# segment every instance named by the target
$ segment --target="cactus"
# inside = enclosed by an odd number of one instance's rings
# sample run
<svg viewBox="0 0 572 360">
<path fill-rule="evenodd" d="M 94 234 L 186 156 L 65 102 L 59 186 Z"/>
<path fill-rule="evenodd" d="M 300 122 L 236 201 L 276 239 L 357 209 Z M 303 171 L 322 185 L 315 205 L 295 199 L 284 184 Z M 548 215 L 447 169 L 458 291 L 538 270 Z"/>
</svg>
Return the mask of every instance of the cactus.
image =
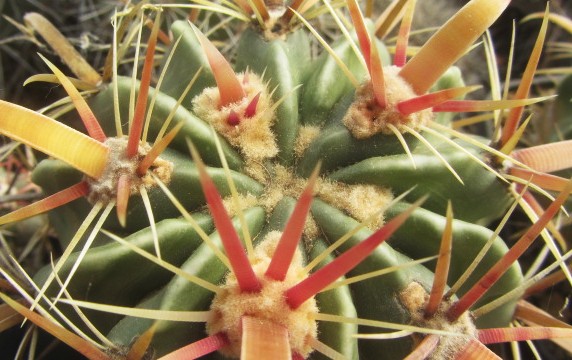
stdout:
<svg viewBox="0 0 572 360">
<path fill-rule="evenodd" d="M 397 1 L 386 19 L 376 24 L 365 18 L 355 0 L 344 2 L 352 28 L 336 40 L 325 40 L 307 22 L 313 11 L 329 10 L 345 29 L 339 13 L 327 2 L 320 8 L 296 1 L 289 5 L 237 1 L 233 8 L 212 4 L 206 7 L 249 22 L 237 37 L 232 65 L 197 27 L 185 20 L 173 21 L 155 85 L 151 87 L 162 14 L 170 8 L 143 4 L 116 16 L 117 29 L 148 20 L 152 23 L 139 80 L 114 74 L 109 82 L 91 83 L 97 94 L 84 99 L 72 82 L 47 59 L 54 81 L 63 85 L 77 111 L 64 116 L 71 125 L 87 130 L 87 135 L 44 115 L 3 101 L 0 132 L 52 156 L 36 165 L 32 180 L 51 196 L 0 218 L 0 225 L 48 211 L 64 252 L 60 258 L 37 272 L 31 282 L 18 282 L 7 268 L 1 272 L 31 305 L 28 310 L 1 292 L 0 297 L 16 311 L 62 339 L 88 358 L 192 358 L 209 354 L 240 358 L 329 358 L 398 359 L 406 357 L 445 359 L 471 355 L 494 356 L 483 344 L 514 339 L 570 337 L 570 331 L 556 328 L 508 328 L 527 282 L 517 260 L 554 217 L 572 189 L 569 181 L 546 174 L 572 165 L 560 160 L 541 168 L 538 155 L 568 149 L 567 143 L 555 143 L 552 148 L 516 149 L 523 107 L 546 98 L 529 98 L 526 77 L 533 76 L 547 25 L 546 17 L 516 99 L 461 100 L 476 88 L 464 84 L 460 70 L 453 65 L 504 11 L 510 1 L 472 0 L 447 22 L 411 59 L 407 60 L 407 39 L 415 2 Z M 558 196 L 510 250 L 498 233 L 486 227 L 523 199 L 533 199 L 527 189 L 530 180 L 542 188 L 549 180 Z M 508 116 L 500 137 L 487 146 L 488 139 L 452 130 L 452 112 L 505 110 Z M 374 35 L 393 21 L 399 6 L 406 6 L 392 60 L 386 45 Z M 311 56 L 314 33 L 326 49 L 317 57 Z M 557 246 L 548 243 L 555 257 L 564 264 Z M 64 322 L 71 331 L 53 325 Z"/>
</svg>

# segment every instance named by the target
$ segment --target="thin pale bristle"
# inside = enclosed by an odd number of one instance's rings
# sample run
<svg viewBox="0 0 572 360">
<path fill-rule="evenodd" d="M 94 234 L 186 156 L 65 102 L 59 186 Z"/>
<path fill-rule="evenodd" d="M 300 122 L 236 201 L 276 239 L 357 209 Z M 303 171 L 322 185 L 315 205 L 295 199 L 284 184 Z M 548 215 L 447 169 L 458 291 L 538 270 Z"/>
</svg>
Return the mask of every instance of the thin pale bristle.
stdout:
<svg viewBox="0 0 572 360">
<path fill-rule="evenodd" d="M 137 175 L 142 176 L 144 175 L 154 162 L 173 140 L 184 125 L 184 121 L 179 123 L 163 137 L 156 142 L 141 161 L 137 169 Z"/>
<path fill-rule="evenodd" d="M 65 324 L 70 327 L 68 328 L 81 337 L 99 348 L 101 345 L 91 338 L 70 319 L 56 307 L 54 307 L 50 299 L 45 295 L 41 299 L 45 302 L 45 306 L 49 306 L 51 311 L 49 312 L 39 304 L 37 306 L 37 312 L 46 319 L 59 326 Z M 14 286 L 14 289 L 23 299 L 19 301 L 22 305 L 26 302 L 32 303 L 33 299 L 26 291 L 23 287 L 15 283 L 15 280 L 0 267 L 0 274 L 8 280 L 10 284 Z M 29 288 L 38 293 L 40 290 L 32 279 L 21 266 L 16 259 L 12 257 L 11 260 L 17 270 L 14 271 L 25 279 Z M 100 340 L 104 346 L 108 346 L 110 348 L 114 348 L 115 346 L 93 327 L 93 325 L 85 317 L 80 315 L 80 318 L 84 323 Z M 56 317 L 63 322 L 58 321 L 55 317 Z M 59 283 L 59 279 L 57 276 L 56 278 Z M 53 261 L 52 263 L 52 270 L 53 268 Z"/>
<path fill-rule="evenodd" d="M 429 299 L 425 308 L 425 317 L 430 318 L 437 312 L 442 301 L 447 282 L 451 258 L 453 234 L 452 229 L 453 215 L 451 202 L 449 201 L 447 205 L 446 216 L 446 223 L 443 231 L 439 253 L 439 256 L 434 274 L 434 280 Z"/>
<path fill-rule="evenodd" d="M 540 56 L 543 48 L 548 26 L 549 3 L 547 3 L 544 18 L 536 41 L 525 70 L 519 82 L 519 86 L 515 95 L 515 99 L 524 99 L 528 96 L 538 64 L 540 60 Z M 501 135 L 501 146 L 505 144 L 511 137 L 518 127 L 519 122 L 524 108 L 520 106 L 511 110 L 505 122 Z"/>
<path fill-rule="evenodd" d="M 150 173 L 154 180 L 169 199 L 173 205 L 185 219 L 199 235 L 203 241 L 213 252 L 220 261 L 224 264 L 226 268 L 230 269 L 231 268 L 229 260 L 226 256 L 221 250 L 199 225 L 193 217 L 185 208 L 177 198 L 161 180 L 157 176 L 152 173 Z"/>
<path fill-rule="evenodd" d="M 260 290 L 261 284 L 255 273 L 249 261 L 240 239 L 234 228 L 230 218 L 224 207 L 222 199 L 212 180 L 206 172 L 206 168 L 199 155 L 196 149 L 191 144 L 191 153 L 200 175 L 200 180 L 206 200 L 216 227 L 219 233 L 233 272 L 235 275 L 241 291 L 248 292 L 256 292 Z"/>
<path fill-rule="evenodd" d="M 445 135 L 431 128 L 426 126 L 421 127 L 422 130 L 432 134 L 446 142 L 460 151 L 464 153 L 474 161 L 495 176 L 500 180 L 508 184 L 509 183 L 505 176 L 500 174 L 497 170 L 493 169 L 490 165 L 485 162 L 479 157 Z"/>
<path fill-rule="evenodd" d="M 327 358 L 337 360 L 341 360 L 346 358 L 345 356 L 329 346 L 317 339 L 313 337 L 309 337 L 307 340 L 309 345 L 316 351 L 326 356 Z"/>
<path fill-rule="evenodd" d="M 431 261 L 436 260 L 437 256 L 429 257 L 411 261 L 401 264 L 373 271 L 352 277 L 348 277 L 341 280 L 335 282 L 323 289 L 322 292 L 359 282 L 376 277 L 381 276 L 402 270 L 411 267 Z"/>
<path fill-rule="evenodd" d="M 392 124 L 388 122 L 387 125 L 388 127 L 393 133 L 395 135 L 402 146 L 402 147 L 406 153 L 411 162 L 414 169 L 416 169 L 416 164 L 414 158 L 408 145 L 405 139 L 399 130 Z"/>
<path fill-rule="evenodd" d="M 438 329 L 434 329 L 427 327 L 417 326 L 408 324 L 394 323 L 383 321 L 342 316 L 338 315 L 322 313 L 319 312 L 312 315 L 315 320 L 322 321 L 349 324 L 354 324 L 371 327 L 394 330 L 400 330 L 423 334 L 433 334 L 447 336 L 465 336 L 462 334 L 456 333 L 451 331 Z"/>
<path fill-rule="evenodd" d="M 144 185 L 139 186 L 139 192 L 144 204 L 145 209 L 149 222 L 153 239 L 154 246 L 156 255 L 159 260 L 162 260 L 160 247 L 158 234 L 152 206 L 149 196 L 146 189 Z"/>
<path fill-rule="evenodd" d="M 244 14 L 248 16 L 252 14 L 254 12 L 253 11 L 247 0 L 234 0 L 233 2 L 241 9 Z M 193 19 L 189 18 L 191 20 L 195 20 L 197 19 Z"/>
<path fill-rule="evenodd" d="M 167 310 L 147 309 L 125 306 L 121 306 L 97 303 L 86 301 L 71 299 L 62 299 L 61 303 L 77 305 L 82 308 L 103 312 L 125 316 L 135 317 L 147 319 L 169 321 L 187 322 L 192 323 L 196 322 L 200 323 L 208 321 L 208 320 L 213 314 L 209 311 Z"/>
<path fill-rule="evenodd" d="M 411 206 L 404 212 L 394 218 L 369 237 L 345 252 L 329 263 L 315 272 L 305 279 L 285 292 L 286 301 L 291 309 L 296 309 L 303 303 L 355 267 L 362 261 L 401 226 L 413 211 L 423 203 L 426 198 L 422 198 Z"/>
<path fill-rule="evenodd" d="M 253 10 L 258 14 L 262 20 L 263 21 L 259 24 L 262 26 L 270 19 L 270 15 L 266 6 L 265 2 L 262 0 L 248 0 L 251 5 L 253 6 Z"/>
<path fill-rule="evenodd" d="M 553 273 L 547 276 L 536 282 L 525 290 L 525 297 L 535 294 L 539 293 L 546 290 L 562 281 L 566 279 L 566 274 L 561 270 Z M 568 270 L 572 272 L 572 264 L 568 266 Z"/>
<path fill-rule="evenodd" d="M 31 83 L 38 82 L 45 82 L 57 84 L 62 84 L 57 75 L 53 74 L 36 74 L 29 77 L 24 81 L 22 85 L 25 86 Z M 89 83 L 87 83 L 79 79 L 65 76 L 77 90 L 84 91 L 97 91 L 97 87 Z"/>
<path fill-rule="evenodd" d="M 304 271 L 308 273 L 317 266 L 323 261 L 331 254 L 353 236 L 373 222 L 374 220 L 379 219 L 379 216 L 382 215 L 385 210 L 396 204 L 400 201 L 406 198 L 406 196 L 414 189 L 412 188 L 396 197 L 388 204 L 382 208 L 372 214 L 366 219 L 342 236 L 332 244 L 325 250 L 316 256 L 309 264 L 304 267 Z"/>
<path fill-rule="evenodd" d="M 570 180 L 567 186 L 551 204 L 542 215 L 515 244 L 486 274 L 482 276 L 480 280 L 455 303 L 450 308 L 447 315 L 450 320 L 456 320 L 460 316 L 479 300 L 490 288 L 528 248 L 545 227 L 547 222 L 554 217 L 568 197 L 572 188 L 572 180 Z"/>
<path fill-rule="evenodd" d="M 337 64 L 355 88 L 359 87 L 360 83 L 349 69 L 348 67 L 340 58 L 328 43 L 300 13 L 293 11 L 297 17 L 308 29 L 316 38 L 328 53 L 333 57 Z"/>
<path fill-rule="evenodd" d="M 513 158 L 512 153 L 519 144 L 529 123 L 532 118 L 532 114 L 526 118 L 514 133 L 511 137 L 499 150 L 503 153 L 512 156 Z"/>
<path fill-rule="evenodd" d="M 381 340 L 394 339 L 404 338 L 405 337 L 410 336 L 414 333 L 413 332 L 404 330 L 398 330 L 400 331 L 388 332 L 378 333 L 356 334 L 352 335 L 353 338 L 360 339 L 377 339 Z"/>
<path fill-rule="evenodd" d="M 489 113 L 483 113 L 485 114 L 481 114 L 468 117 L 457 120 L 452 121 L 452 126 L 453 130 L 456 130 L 463 127 L 488 121 L 494 119 L 494 115 Z"/>
<path fill-rule="evenodd" d="M 97 202 L 92 208 L 76 232 L 61 256 L 40 290 L 31 305 L 30 310 L 34 310 L 35 307 L 39 305 L 39 301 L 44 297 L 47 290 L 53 282 L 56 275 L 67 261 L 71 254 L 91 225 L 97 215 L 103 207 L 102 202 Z"/>
<path fill-rule="evenodd" d="M 0 299 L 22 315 L 39 327 L 43 329 L 63 342 L 75 349 L 83 355 L 90 359 L 97 360 L 108 360 L 110 359 L 104 352 L 85 340 L 68 330 L 60 326 L 55 324 L 47 319 L 23 306 L 2 293 L 0 293 Z"/>
<path fill-rule="evenodd" d="M 483 143 L 473 137 L 458 131 L 450 128 L 450 127 L 439 124 L 438 122 L 433 121 L 429 123 L 429 126 L 435 130 L 443 133 L 444 134 L 448 134 L 463 141 L 473 145 L 480 149 L 497 156 L 501 159 L 519 166 L 526 168 L 529 168 L 520 162 L 515 160 L 511 157 L 494 148 Z"/>
<path fill-rule="evenodd" d="M 498 100 L 502 99 L 501 90 L 500 78 L 499 74 L 498 61 L 496 55 L 492 38 L 489 30 L 486 30 L 484 38 L 484 47 L 489 77 L 490 87 L 491 96 L 493 100 Z M 495 126 L 500 122 L 501 111 L 497 110 L 494 113 L 494 122 Z"/>
<path fill-rule="evenodd" d="M 289 23 L 294 15 L 293 9 L 294 10 L 299 11 L 299 9 L 302 4 L 305 0 L 293 0 L 284 14 L 283 13 L 282 19 L 285 23 Z"/>
<path fill-rule="evenodd" d="M 96 237 L 102 228 L 104 223 L 115 206 L 114 200 L 106 205 L 101 214 L 99 218 L 93 226 L 90 233 L 77 257 L 73 265 L 69 271 L 67 277 L 60 289 L 58 293 L 53 301 L 53 307 L 57 303 L 71 281 L 76 272 L 91 246 Z M 53 275 L 57 275 L 58 270 L 57 272 L 54 268 Z"/>
<path fill-rule="evenodd" d="M 147 251 L 140 248 L 110 232 L 102 230 L 102 232 L 116 242 L 117 242 L 128 248 L 132 251 L 170 272 L 216 294 L 220 292 L 220 288 L 218 286 L 182 270 L 178 267 L 159 259 Z"/>
<path fill-rule="evenodd" d="M 163 137 L 176 113 L 179 108 L 194 84 L 203 70 L 203 67 L 200 67 L 193 76 L 191 80 L 187 85 L 179 97 L 175 106 L 171 110 L 169 114 L 165 120 L 159 132 L 158 133 L 155 141 L 157 142 L 159 140 Z"/>
<path fill-rule="evenodd" d="M 412 128 L 408 126 L 401 124 L 407 131 L 409 133 L 419 140 L 422 143 L 436 156 L 456 179 L 462 184 L 465 184 L 461 178 L 458 174 L 447 161 L 431 143 L 427 140 L 420 134 Z"/>
<path fill-rule="evenodd" d="M 518 205 L 523 193 L 519 193 L 517 198 L 507 210 L 505 214 L 495 229 L 493 233 L 482 247 L 469 266 L 465 270 L 463 273 L 451 287 L 445 296 L 450 299 L 465 283 L 473 273 L 487 253 L 490 248 L 499 235 L 501 231 Z"/>
<path fill-rule="evenodd" d="M 149 128 L 154 112 L 155 107 L 159 94 L 161 94 L 162 87 L 165 76 L 170 71 L 169 67 L 174 56 L 177 52 L 178 47 L 182 39 L 182 35 L 180 35 L 172 46 L 170 51 L 164 63 L 158 79 L 156 85 L 148 107 L 141 139 L 142 143 L 146 143 L 148 138 Z M 175 106 L 175 112 L 178 107 L 179 106 Z"/>
<path fill-rule="evenodd" d="M 72 305 L 75 312 L 84 324 L 99 340 L 103 344 L 110 349 L 116 349 L 119 348 L 102 333 L 95 326 L 78 306 Z M 67 325 L 81 337 L 91 342 L 95 345 L 99 346 L 95 341 L 90 339 L 83 331 L 64 315 L 61 311 L 54 307 L 52 302 L 47 299 L 47 297 L 43 298 L 55 313 L 64 320 Z M 67 300 L 73 298 L 67 289 L 64 289 L 64 294 Z M 63 287 L 63 283 L 59 276 L 56 273 L 56 279 L 60 287 Z M 31 284 L 34 283 L 32 279 L 28 277 L 24 270 L 20 266 L 21 273 L 26 275 L 28 280 Z M 53 258 L 50 267 L 54 268 Z M 35 290 L 40 290 L 35 286 L 34 286 Z"/>
<path fill-rule="evenodd" d="M 158 12 L 154 24 L 148 43 L 143 67 L 142 71 L 139 91 L 135 107 L 135 111 L 131 123 L 129 134 L 128 143 L 126 149 L 126 154 L 128 158 L 132 158 L 137 155 L 140 141 L 143 130 L 145 119 L 145 113 L 147 106 L 147 101 L 153 67 L 155 50 L 159 28 L 160 20 L 160 12 Z"/>
</svg>

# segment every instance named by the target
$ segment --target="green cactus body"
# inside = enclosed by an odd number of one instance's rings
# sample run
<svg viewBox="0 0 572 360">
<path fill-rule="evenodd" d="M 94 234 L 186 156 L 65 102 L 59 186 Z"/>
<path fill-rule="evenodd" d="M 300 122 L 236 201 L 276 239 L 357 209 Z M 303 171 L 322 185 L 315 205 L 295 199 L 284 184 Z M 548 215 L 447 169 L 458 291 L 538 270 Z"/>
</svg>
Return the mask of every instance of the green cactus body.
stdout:
<svg viewBox="0 0 572 360">
<path fill-rule="evenodd" d="M 243 32 L 237 44 L 233 65 L 246 95 L 240 101 L 221 105 L 213 73 L 200 40 L 186 20 L 172 23 L 173 42 L 167 52 L 174 55 L 160 66 L 166 73 L 159 89 L 150 89 L 148 105 L 153 104 L 147 138 L 151 144 L 161 131 L 166 119 L 183 127 L 160 159 L 173 164 L 167 187 L 199 225 L 191 226 L 163 190 L 155 185 L 148 190 L 157 229 L 150 226 L 142 198 L 132 195 L 124 228 L 112 215 L 102 226 L 111 233 L 100 233 L 77 269 L 71 270 L 79 254 L 74 252 L 58 273 L 63 279 L 74 270 L 68 289 L 74 299 L 138 308 L 174 311 L 211 311 L 211 320 L 192 323 L 113 315 L 94 316 L 96 325 L 120 348 L 126 348 L 155 323 L 155 333 L 150 350 L 157 358 L 207 336 L 223 317 L 222 295 L 232 293 L 233 275 L 209 245 L 201 241 L 200 231 L 205 232 L 214 246 L 224 251 L 223 230 L 204 210 L 209 193 L 201 184 L 200 162 L 189 157 L 189 142 L 198 150 L 233 220 L 232 226 L 246 243 L 244 227 L 254 240 L 256 250 L 262 249 L 287 226 L 306 183 L 320 163 L 315 197 L 296 253 L 298 284 L 311 276 L 304 267 L 322 254 L 326 248 L 348 234 L 348 239 L 310 269 L 312 274 L 377 234 L 382 226 L 410 210 L 408 205 L 429 194 L 428 198 L 389 239 L 345 275 L 349 278 L 390 267 L 400 267 L 394 272 L 326 290 L 303 302 L 309 309 L 308 334 L 350 359 L 398 359 L 410 353 L 420 334 L 385 340 L 355 339 L 355 335 L 393 331 L 350 321 L 340 323 L 326 319 L 330 316 L 365 319 L 417 327 L 432 326 L 419 320 L 406 301 L 411 288 L 420 285 L 423 294 L 429 292 L 434 280 L 435 261 L 410 265 L 410 261 L 437 255 L 446 221 L 445 212 L 449 201 L 454 209 L 452 258 L 447 285 L 452 286 L 493 234 L 486 226 L 505 212 L 511 201 L 510 186 L 474 160 L 489 162 L 483 150 L 469 143 L 424 131 L 421 123 L 416 129 L 426 141 L 404 131 L 402 139 L 390 132 L 388 124 L 363 136 L 346 120 L 354 107 L 363 112 L 376 110 L 358 105 L 370 87 L 367 69 L 346 38 L 337 39 L 331 46 L 361 84 L 357 89 L 327 52 L 312 59 L 309 35 L 301 28 L 270 36 L 253 25 Z M 140 86 L 130 79 L 119 76 L 88 101 L 106 133 L 114 132 L 114 85 L 117 89 L 121 119 L 128 119 L 131 90 Z M 54 193 L 83 179 L 79 172 L 58 160 L 44 160 L 34 171 L 34 181 L 48 193 Z M 90 210 L 90 201 L 82 198 L 49 213 L 64 248 Z M 224 289 L 217 293 L 170 272 L 113 240 L 116 235 L 149 254 L 154 255 L 153 231 L 157 232 L 162 260 L 190 275 Z M 480 265 L 451 301 L 468 290 L 495 263 L 508 251 L 504 241 L 497 236 Z M 477 305 L 485 304 L 516 288 L 522 281 L 521 269 L 516 262 Z M 517 301 L 512 300 L 475 321 L 477 327 L 501 327 L 509 324 Z M 451 68 L 434 84 L 432 91 L 464 86 L 459 69 Z M 293 345 L 293 353 L 312 359 L 324 358 L 302 339 L 303 346 Z M 424 110 L 430 120 L 449 127 L 452 114 L 435 115 L 429 110 Z M 231 343 L 220 349 L 225 355 L 236 355 L 236 342 L 230 330 L 223 330 Z M 381 63 L 389 64 L 389 53 L 381 41 L 375 39 Z M 34 276 L 40 287 L 52 273 L 50 265 Z M 263 290 L 277 284 L 256 273 L 263 281 Z M 402 81 L 396 67 L 386 67 L 395 79 Z M 396 196 L 409 191 L 402 200 L 386 208 Z M 55 282 L 46 293 L 52 297 L 59 292 Z M 200 68 L 195 84 L 186 92 L 185 88 Z M 256 308 L 242 315 L 263 317 Z M 269 318 L 290 330 L 285 319 Z M 416 124 L 395 122 L 395 129 Z M 231 179 L 239 194 L 232 198 Z M 286 310 L 285 318 L 299 308 Z M 459 180 L 445 164 L 444 160 L 453 168 Z M 426 143 L 441 153 L 441 159 Z M 361 230 L 350 233 L 363 223 Z"/>
</svg>

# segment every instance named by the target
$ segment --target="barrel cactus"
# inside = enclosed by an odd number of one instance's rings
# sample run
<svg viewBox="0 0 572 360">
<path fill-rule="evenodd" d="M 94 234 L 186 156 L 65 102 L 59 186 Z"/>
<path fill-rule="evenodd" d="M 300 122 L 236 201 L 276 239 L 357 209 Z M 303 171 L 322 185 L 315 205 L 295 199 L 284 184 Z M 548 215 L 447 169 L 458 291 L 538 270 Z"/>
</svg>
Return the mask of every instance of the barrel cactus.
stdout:
<svg viewBox="0 0 572 360">
<path fill-rule="evenodd" d="M 496 341 L 489 328 L 507 328 L 523 289 L 523 276 L 517 260 L 564 203 L 571 187 L 564 179 L 554 189 L 562 192 L 512 250 L 487 224 L 502 217 L 523 192 L 513 184 L 528 184 L 532 163 L 526 152 L 514 150 L 517 129 L 503 128 L 503 139 L 493 141 L 452 130 L 452 112 L 510 110 L 518 125 L 523 107 L 540 100 L 522 94 L 513 100 L 466 101 L 461 98 L 475 87 L 465 86 L 460 70 L 453 65 L 504 11 L 510 1 L 472 0 L 444 25 L 407 61 L 407 38 L 415 1 L 395 1 L 384 22 L 367 20 L 355 0 L 346 1 L 344 13 L 326 1 L 321 7 L 295 0 L 290 4 L 235 1 L 235 5 L 189 5 L 244 20 L 229 62 L 199 29 L 188 20 L 173 21 L 159 66 L 155 58 L 162 14 L 169 6 L 140 5 L 115 16 L 117 39 L 111 54 L 117 57 L 123 41 L 130 42 L 129 26 L 148 20 L 152 23 L 140 77 L 119 76 L 116 63 L 109 79 L 95 85 L 96 93 L 84 99 L 75 86 L 59 69 L 46 60 L 58 83 L 64 86 L 77 111 L 63 116 L 70 126 L 88 130 L 86 135 L 44 115 L 3 102 L 0 132 L 53 156 L 37 164 L 32 180 L 51 196 L 0 218 L 2 224 L 47 211 L 64 253 L 24 284 L 6 271 L 1 272 L 32 306 L 30 311 L 3 294 L 1 299 L 36 323 L 57 334 L 88 358 L 192 358 L 204 355 L 247 359 L 282 358 L 334 358 L 397 359 L 412 356 L 440 359 L 492 354 L 483 344 Z M 343 30 L 337 39 L 324 39 L 306 19 L 327 10 Z M 406 8 L 393 57 L 375 33 L 392 23 L 400 7 Z M 569 332 L 543 328 L 546 333 L 518 332 L 514 339 L 569 336 Z M 315 36 L 326 50 L 314 57 Z M 71 331 L 52 326 L 62 323 Z"/>
</svg>

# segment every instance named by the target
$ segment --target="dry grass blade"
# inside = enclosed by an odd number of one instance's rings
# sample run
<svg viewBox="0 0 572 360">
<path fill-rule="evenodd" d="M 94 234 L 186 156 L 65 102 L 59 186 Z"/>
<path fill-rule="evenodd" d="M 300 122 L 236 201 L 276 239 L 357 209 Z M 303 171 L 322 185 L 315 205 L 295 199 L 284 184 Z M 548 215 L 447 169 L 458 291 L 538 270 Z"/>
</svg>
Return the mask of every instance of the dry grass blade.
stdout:
<svg viewBox="0 0 572 360">
<path fill-rule="evenodd" d="M 25 318 L 21 315 L 15 310 L 7 304 L 0 304 L 0 333 L 17 325 L 21 323 Z"/>
<path fill-rule="evenodd" d="M 566 16 L 553 13 L 548 13 L 548 20 L 552 22 L 568 32 L 572 34 L 572 20 Z M 539 13 L 534 13 L 527 16 L 520 21 L 524 22 L 536 19 L 542 19 L 547 15 L 543 12 L 537 12 Z"/>
<path fill-rule="evenodd" d="M 24 16 L 26 24 L 31 27 L 43 37 L 44 39 L 66 64 L 78 78 L 92 85 L 97 85 L 102 81 L 101 77 L 70 43 L 66 37 L 52 24 L 43 16 L 37 13 L 29 13 Z"/>
<path fill-rule="evenodd" d="M 106 137 L 97 119 L 77 89 L 69 79 L 53 64 L 43 56 L 38 54 L 53 72 L 68 94 L 79 114 L 89 135 L 93 138 L 101 142 L 105 142 Z"/>
</svg>

